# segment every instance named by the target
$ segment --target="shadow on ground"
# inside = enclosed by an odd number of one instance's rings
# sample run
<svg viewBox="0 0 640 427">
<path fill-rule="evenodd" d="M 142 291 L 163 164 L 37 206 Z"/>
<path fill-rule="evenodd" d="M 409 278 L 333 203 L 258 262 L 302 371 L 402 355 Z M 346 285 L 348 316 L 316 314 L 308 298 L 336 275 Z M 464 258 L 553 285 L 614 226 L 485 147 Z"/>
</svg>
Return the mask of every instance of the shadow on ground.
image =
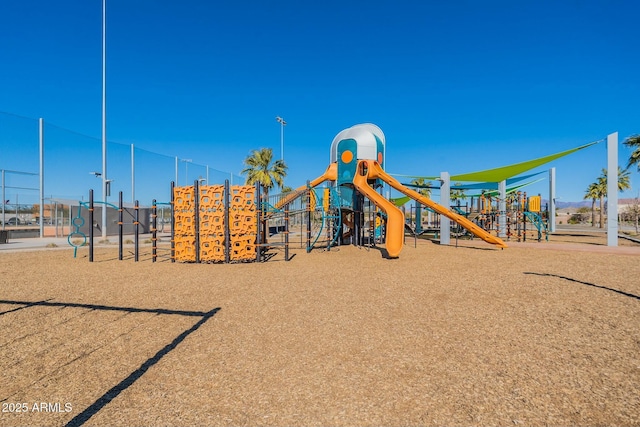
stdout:
<svg viewBox="0 0 640 427">
<path fill-rule="evenodd" d="M 130 307 L 123 307 L 89 304 L 58 302 L 53 302 L 49 299 L 41 301 L 26 301 L 0 300 L 1 304 L 22 306 L 13 309 L 0 312 L 0 316 L 15 312 L 24 309 L 37 306 L 81 308 L 94 310 L 119 311 L 134 313 L 150 313 L 160 315 L 177 315 L 201 318 L 194 325 L 181 333 L 154 355 L 148 359 L 137 369 L 131 373 L 124 379 L 101 396 L 92 404 L 68 422 L 65 426 L 82 426 L 105 406 L 132 385 L 165 356 L 173 350 L 186 338 L 197 330 L 217 313 L 221 309 L 218 307 L 206 312 L 163 309 L 150 309 Z"/>
</svg>

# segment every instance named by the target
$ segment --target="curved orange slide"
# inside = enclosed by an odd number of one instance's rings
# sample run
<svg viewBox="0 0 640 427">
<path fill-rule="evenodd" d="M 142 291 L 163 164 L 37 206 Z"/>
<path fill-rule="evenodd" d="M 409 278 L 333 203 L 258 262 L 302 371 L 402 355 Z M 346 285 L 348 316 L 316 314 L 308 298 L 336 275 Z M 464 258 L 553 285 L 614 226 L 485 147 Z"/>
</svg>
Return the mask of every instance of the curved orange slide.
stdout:
<svg viewBox="0 0 640 427">
<path fill-rule="evenodd" d="M 353 183 L 356 189 L 387 214 L 387 221 L 386 242 L 385 246 L 389 257 L 394 258 L 398 257 L 402 249 L 404 241 L 404 215 L 401 210 L 388 200 L 376 192 L 368 183 L 368 179 L 372 179 L 370 175 L 371 169 L 361 167 L 368 161 L 360 161 L 357 168 L 357 171 L 353 179 Z"/>
<path fill-rule="evenodd" d="M 413 190 L 406 187 L 385 172 L 377 162 L 362 160 L 358 166 L 358 170 L 364 167 L 370 179 L 380 178 L 393 188 L 420 203 L 430 208 L 436 212 L 449 218 L 471 232 L 471 233 L 485 241 L 503 248 L 507 247 L 506 243 L 501 239 L 490 234 L 476 224 L 464 217 L 450 210 Z M 404 237 L 403 220 L 402 218 L 401 223 L 401 231 L 399 236 L 391 236 L 387 232 L 387 241 L 391 238 L 398 240 L 402 243 Z M 365 166 L 360 165 L 364 162 Z"/>
</svg>

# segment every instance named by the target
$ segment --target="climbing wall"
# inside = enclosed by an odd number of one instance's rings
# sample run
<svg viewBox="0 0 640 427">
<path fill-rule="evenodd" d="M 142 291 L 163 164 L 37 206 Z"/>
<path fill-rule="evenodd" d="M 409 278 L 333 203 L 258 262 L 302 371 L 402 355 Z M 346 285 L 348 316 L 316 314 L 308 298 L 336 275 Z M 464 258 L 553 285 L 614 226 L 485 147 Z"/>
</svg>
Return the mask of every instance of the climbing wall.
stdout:
<svg viewBox="0 0 640 427">
<path fill-rule="evenodd" d="M 217 185 L 215 186 L 200 186 L 199 213 L 200 260 L 204 262 L 221 262 L 225 261 L 225 224 L 224 185 Z"/>
<path fill-rule="evenodd" d="M 255 186 L 231 186 L 229 192 L 229 223 L 225 225 L 225 189 L 222 184 L 212 186 L 200 186 L 196 205 L 194 186 L 174 188 L 174 213 L 175 225 L 174 234 L 175 260 L 183 262 L 206 262 L 225 262 L 225 232 L 228 225 L 229 237 L 229 261 L 253 261 L 256 257 L 257 226 L 256 221 Z M 199 239 L 199 246 L 198 257 L 196 253 L 196 243 Z"/>
<path fill-rule="evenodd" d="M 195 190 L 194 186 L 188 186 L 184 187 L 174 187 L 174 219 L 175 223 L 174 227 L 175 260 L 183 262 L 196 262 L 195 248 L 196 236 L 195 222 L 196 224 L 195 205 Z"/>
<path fill-rule="evenodd" d="M 256 220 L 255 187 L 251 186 L 231 186 L 230 191 L 229 218 L 230 244 L 230 257 L 231 261 L 250 261 L 255 259 L 256 254 L 257 225 Z"/>
</svg>

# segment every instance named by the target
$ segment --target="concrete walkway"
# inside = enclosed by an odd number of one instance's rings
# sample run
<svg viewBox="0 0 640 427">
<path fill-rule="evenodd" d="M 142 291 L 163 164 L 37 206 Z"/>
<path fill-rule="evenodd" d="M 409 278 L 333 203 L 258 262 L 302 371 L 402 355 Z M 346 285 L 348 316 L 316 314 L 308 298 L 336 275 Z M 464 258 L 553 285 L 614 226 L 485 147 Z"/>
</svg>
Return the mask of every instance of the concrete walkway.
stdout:
<svg viewBox="0 0 640 427">
<path fill-rule="evenodd" d="M 67 236 L 63 237 L 25 238 L 10 239 L 5 243 L 0 245 L 0 253 L 13 252 L 29 250 L 55 250 L 74 249 L 69 243 Z M 96 238 L 94 242 L 94 247 L 106 246 L 117 247 L 118 241 L 118 236 L 109 236 L 110 243 L 107 245 L 99 244 L 100 238 Z M 139 239 L 141 244 L 150 238 L 152 234 L 140 234 Z M 168 235 L 163 233 L 158 233 L 158 237 L 164 241 L 168 240 Z M 134 239 L 134 235 L 123 236 L 124 241 Z"/>
</svg>

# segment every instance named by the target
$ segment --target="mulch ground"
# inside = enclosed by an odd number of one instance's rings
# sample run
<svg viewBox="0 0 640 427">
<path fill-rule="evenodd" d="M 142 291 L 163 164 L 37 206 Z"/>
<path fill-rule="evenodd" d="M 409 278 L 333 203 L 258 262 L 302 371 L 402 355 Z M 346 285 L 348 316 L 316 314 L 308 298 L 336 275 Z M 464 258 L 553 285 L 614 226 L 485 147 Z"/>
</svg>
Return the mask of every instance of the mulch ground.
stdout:
<svg viewBox="0 0 640 427">
<path fill-rule="evenodd" d="M 640 247 L 624 244 L 626 251 L 607 253 L 573 250 L 576 239 L 548 243 L 515 244 L 502 251 L 476 240 L 453 247 L 409 239 L 398 260 L 385 260 L 379 250 L 348 246 L 329 251 L 297 252 L 291 262 L 284 262 L 279 251 L 269 263 L 232 265 L 152 263 L 146 246 L 139 262 L 117 260 L 117 249 L 97 247 L 93 264 L 82 247 L 74 260 L 70 248 L 0 254 L 0 425 L 194 426 L 199 425 L 334 426 L 478 425 L 639 426 L 640 422 Z"/>
</svg>

